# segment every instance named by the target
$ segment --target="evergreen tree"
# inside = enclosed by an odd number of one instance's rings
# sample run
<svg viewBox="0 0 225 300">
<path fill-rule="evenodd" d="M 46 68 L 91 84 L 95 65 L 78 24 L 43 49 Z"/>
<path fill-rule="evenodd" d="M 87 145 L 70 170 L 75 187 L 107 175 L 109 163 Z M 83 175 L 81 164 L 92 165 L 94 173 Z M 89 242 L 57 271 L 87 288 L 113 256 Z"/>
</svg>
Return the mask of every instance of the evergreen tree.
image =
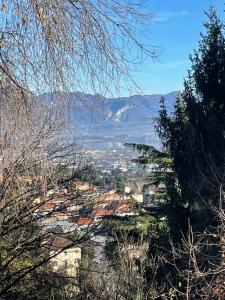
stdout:
<svg viewBox="0 0 225 300">
<path fill-rule="evenodd" d="M 220 246 L 211 236 L 204 235 L 205 231 L 219 228 L 219 220 L 212 209 L 219 208 L 220 196 L 219 192 L 225 185 L 224 171 L 225 167 L 225 47 L 224 24 L 219 18 L 214 8 L 210 8 L 207 14 L 208 20 L 204 23 L 205 31 L 201 36 L 198 48 L 190 58 L 192 65 L 184 84 L 184 89 L 177 99 L 173 115 L 168 115 L 163 98 L 161 102 L 161 107 L 156 128 L 162 143 L 162 151 L 157 150 L 150 146 L 142 145 L 134 145 L 136 150 L 142 151 L 142 155 L 137 161 L 141 163 L 156 163 L 158 167 L 153 173 L 151 180 L 163 180 L 166 186 L 165 200 L 158 215 L 165 214 L 170 234 L 162 240 L 162 237 L 150 242 L 150 254 L 161 251 L 165 254 L 165 249 L 173 251 L 175 245 L 182 248 L 182 240 L 187 237 L 191 227 L 194 232 L 198 232 L 205 240 L 198 250 L 198 254 L 203 254 L 203 260 L 200 256 L 200 269 L 203 275 L 212 265 L 221 264 L 214 259 L 220 256 L 219 252 Z M 185 292 L 185 272 L 192 272 L 187 259 L 178 256 L 175 265 L 165 263 L 159 266 L 159 271 L 165 272 L 173 286 L 178 287 L 181 283 L 180 291 Z M 205 284 L 209 286 L 215 281 L 209 271 Z M 196 280 L 195 291 L 202 289 Z M 193 292 L 193 299 L 200 299 L 199 295 Z M 169 248 L 168 240 L 172 240 L 173 248 Z M 184 256 L 189 253 L 183 252 Z"/>
<path fill-rule="evenodd" d="M 161 109 L 158 121 L 159 124 L 157 129 L 165 150 L 170 156 L 172 161 L 171 167 L 177 177 L 174 183 L 174 189 L 170 190 L 169 196 L 172 205 L 179 209 L 183 207 L 184 213 L 182 213 L 184 228 L 188 218 L 191 218 L 195 224 L 197 229 L 203 230 L 208 223 L 205 217 L 209 212 L 209 206 L 218 204 L 218 191 L 220 186 L 224 184 L 224 179 L 223 174 L 225 163 L 225 141 L 224 137 L 225 123 L 225 40 L 223 32 L 223 25 L 215 11 L 212 7 L 207 15 L 209 20 L 203 24 L 206 29 L 206 33 L 201 35 L 202 39 L 199 43 L 199 47 L 191 57 L 192 67 L 184 84 L 184 91 L 177 101 L 173 117 L 168 117 L 163 106 Z"/>
</svg>

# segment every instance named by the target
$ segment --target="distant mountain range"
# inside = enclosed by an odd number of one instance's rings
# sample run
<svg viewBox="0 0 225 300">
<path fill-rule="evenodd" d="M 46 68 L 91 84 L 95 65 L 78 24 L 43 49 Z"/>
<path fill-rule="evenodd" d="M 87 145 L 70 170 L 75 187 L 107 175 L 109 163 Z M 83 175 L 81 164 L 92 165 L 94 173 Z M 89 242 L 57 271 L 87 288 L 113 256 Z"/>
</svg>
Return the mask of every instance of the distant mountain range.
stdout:
<svg viewBox="0 0 225 300">
<path fill-rule="evenodd" d="M 158 114 L 160 107 L 160 100 L 162 96 L 164 96 L 167 109 L 169 113 L 172 113 L 178 93 L 179 92 L 175 91 L 164 95 L 135 95 L 129 97 L 111 98 L 104 97 L 98 94 L 94 95 L 79 92 L 65 93 L 59 92 L 52 94 L 46 93 L 39 96 L 48 103 L 54 103 L 58 101 L 58 99 L 64 99 L 66 113 L 70 119 L 72 127 L 76 128 L 81 134 L 82 138 L 90 141 L 97 140 L 107 140 L 112 139 L 127 142 L 144 142 L 147 136 L 154 137 L 154 119 Z"/>
</svg>

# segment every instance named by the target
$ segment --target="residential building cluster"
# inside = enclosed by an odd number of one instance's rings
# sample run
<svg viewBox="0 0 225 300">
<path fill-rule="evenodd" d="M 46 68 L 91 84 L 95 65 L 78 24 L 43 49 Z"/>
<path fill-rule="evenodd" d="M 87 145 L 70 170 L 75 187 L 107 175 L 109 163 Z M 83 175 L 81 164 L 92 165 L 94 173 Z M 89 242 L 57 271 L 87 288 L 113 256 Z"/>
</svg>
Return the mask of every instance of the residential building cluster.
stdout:
<svg viewBox="0 0 225 300">
<path fill-rule="evenodd" d="M 62 226 L 62 231 L 66 231 L 70 228 L 71 230 L 75 228 L 78 230 L 95 225 L 101 222 L 104 217 L 115 216 L 123 216 L 136 214 L 132 211 L 131 198 L 130 194 L 121 194 L 114 190 L 106 191 L 98 189 L 97 187 L 87 182 L 77 181 L 72 184 L 72 191 L 70 191 L 66 188 L 63 188 L 57 191 L 53 189 L 46 191 L 45 197 L 39 197 L 34 200 L 37 207 L 35 213 L 40 223 L 41 224 L 49 227 Z M 65 222 L 64 226 L 60 225 Z"/>
</svg>

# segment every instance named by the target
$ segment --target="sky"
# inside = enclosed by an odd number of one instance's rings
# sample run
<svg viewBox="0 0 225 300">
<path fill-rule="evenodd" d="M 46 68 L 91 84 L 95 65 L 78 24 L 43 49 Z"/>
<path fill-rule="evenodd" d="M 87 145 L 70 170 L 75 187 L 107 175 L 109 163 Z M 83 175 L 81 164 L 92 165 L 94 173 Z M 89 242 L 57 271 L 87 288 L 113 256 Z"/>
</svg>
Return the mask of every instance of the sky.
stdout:
<svg viewBox="0 0 225 300">
<path fill-rule="evenodd" d="M 203 27 L 202 22 L 207 18 L 204 14 L 204 10 L 207 10 L 212 3 L 218 11 L 219 16 L 223 19 L 225 19 L 225 13 L 222 11 L 225 9 L 224 0 L 148 0 L 149 9 L 151 10 L 154 15 L 153 22 L 151 26 L 151 33 L 152 31 L 151 41 L 153 45 L 159 46 L 161 54 L 158 61 L 147 60 L 144 65 L 140 66 L 139 70 L 133 74 L 133 77 L 141 89 L 143 94 L 165 94 L 172 91 L 181 90 L 183 85 L 183 80 L 185 77 L 190 66 L 189 56 L 197 46 Z"/>
</svg>

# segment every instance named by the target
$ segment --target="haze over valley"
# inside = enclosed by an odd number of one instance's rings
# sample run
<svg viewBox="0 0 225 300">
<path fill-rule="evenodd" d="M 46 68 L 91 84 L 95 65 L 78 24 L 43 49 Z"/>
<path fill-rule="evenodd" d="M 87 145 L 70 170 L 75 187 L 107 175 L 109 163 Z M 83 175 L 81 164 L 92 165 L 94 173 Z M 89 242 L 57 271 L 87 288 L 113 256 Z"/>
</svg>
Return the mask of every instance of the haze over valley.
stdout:
<svg viewBox="0 0 225 300">
<path fill-rule="evenodd" d="M 66 110 L 71 122 L 72 131 L 77 135 L 80 142 L 85 148 L 102 150 L 107 149 L 117 149 L 123 147 L 125 143 L 133 143 L 150 144 L 159 148 L 159 140 L 155 133 L 155 120 L 160 108 L 160 98 L 164 96 L 168 112 L 172 112 L 178 94 L 177 90 L 164 95 L 160 94 L 154 95 L 134 95 L 129 97 L 111 98 L 104 97 L 98 94 L 94 95 L 77 92 L 71 93 L 59 93 L 51 94 L 47 93 L 40 96 L 48 102 L 55 102 L 59 96 L 66 99 Z"/>
</svg>

